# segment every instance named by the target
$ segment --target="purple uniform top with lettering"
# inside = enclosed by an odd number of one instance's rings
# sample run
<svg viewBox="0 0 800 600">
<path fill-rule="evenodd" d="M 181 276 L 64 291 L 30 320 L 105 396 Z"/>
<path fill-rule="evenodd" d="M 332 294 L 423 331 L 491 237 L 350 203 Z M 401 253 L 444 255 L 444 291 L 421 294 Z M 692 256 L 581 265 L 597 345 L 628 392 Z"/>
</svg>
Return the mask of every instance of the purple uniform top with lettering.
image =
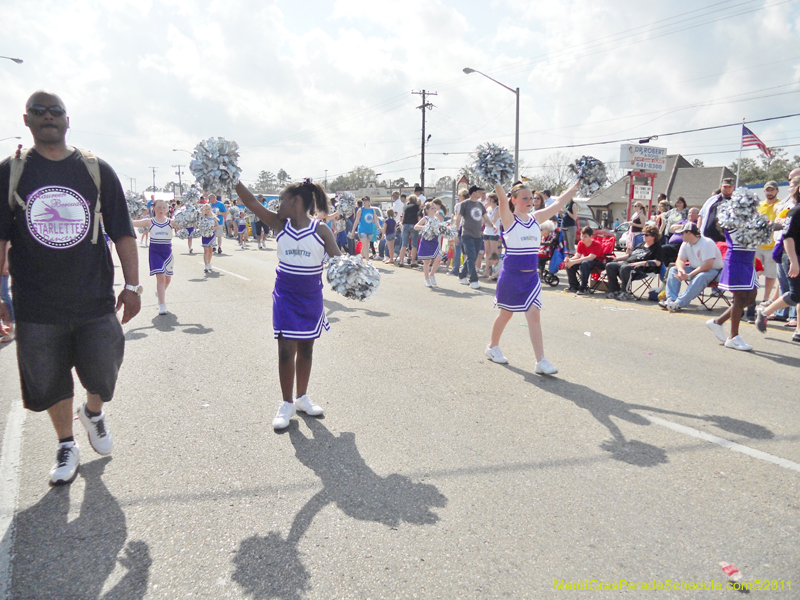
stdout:
<svg viewBox="0 0 800 600">
<path fill-rule="evenodd" d="M 315 339 L 319 337 L 323 328 L 329 331 L 329 324 L 326 318 L 323 304 L 322 287 L 323 261 L 325 257 L 325 243 L 316 231 L 321 221 L 313 219 L 307 227 L 297 230 L 292 227 L 290 219 L 286 221 L 283 230 L 277 235 L 277 250 L 279 261 L 273 296 L 273 325 L 275 338 L 282 337 L 289 339 Z"/>
<path fill-rule="evenodd" d="M 513 224 L 508 230 L 503 232 L 503 238 L 506 249 L 506 255 L 499 274 L 496 288 L 495 305 L 499 308 L 512 312 L 526 312 L 533 304 L 541 310 L 541 285 L 538 274 L 538 256 L 541 239 L 541 228 L 533 215 L 526 223 L 515 214 Z"/>
</svg>

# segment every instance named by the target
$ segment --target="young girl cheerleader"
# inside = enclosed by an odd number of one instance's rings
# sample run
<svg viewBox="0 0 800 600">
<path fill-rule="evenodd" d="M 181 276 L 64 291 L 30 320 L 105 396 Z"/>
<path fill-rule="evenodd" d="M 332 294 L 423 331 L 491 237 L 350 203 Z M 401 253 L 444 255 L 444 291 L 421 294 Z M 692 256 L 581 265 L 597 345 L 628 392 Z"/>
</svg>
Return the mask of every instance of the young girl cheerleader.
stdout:
<svg viewBox="0 0 800 600">
<path fill-rule="evenodd" d="M 237 218 L 238 232 L 240 247 L 244 248 L 247 241 L 247 219 L 244 211 L 240 211 Z"/>
<path fill-rule="evenodd" d="M 426 287 L 437 287 L 435 275 L 438 270 L 442 257 L 440 249 L 440 236 L 428 241 L 423 235 L 420 235 L 417 256 L 418 260 L 423 260 L 423 274 Z M 429 221 L 437 220 L 437 206 L 432 202 L 426 202 L 423 211 L 423 216 L 413 228 L 417 231 L 422 231 Z M 433 260 L 433 265 L 431 269 L 431 260 Z"/>
<path fill-rule="evenodd" d="M 210 236 L 201 238 L 204 257 L 204 273 L 212 272 L 211 261 L 214 253 L 215 239 L 219 232 L 220 227 L 217 218 L 214 216 L 212 207 L 208 204 L 202 205 L 201 219 L 201 223 L 207 223 L 206 227 L 212 228 L 213 230 Z"/>
<path fill-rule="evenodd" d="M 556 202 L 531 214 L 533 199 L 531 190 L 522 184 L 515 184 L 511 193 L 513 204 L 510 204 L 503 187 L 498 184 L 495 189 L 499 202 L 500 220 L 503 226 L 506 255 L 497 279 L 495 304 L 500 310 L 492 329 L 490 342 L 485 351 L 486 356 L 494 362 L 504 364 L 508 362 L 499 348 L 500 337 L 514 312 L 524 312 L 528 325 L 530 337 L 536 359 L 534 373 L 552 375 L 559 371 L 544 357 L 542 332 L 540 320 L 541 300 L 541 285 L 538 275 L 538 254 L 541 237 L 541 232 L 538 222 L 548 219 L 559 211 L 573 198 L 579 187 L 577 180 Z"/>
<path fill-rule="evenodd" d="M 279 260 L 273 294 L 273 320 L 274 336 L 278 339 L 279 375 L 283 401 L 272 423 L 274 430 L 286 428 L 297 410 L 310 415 L 322 415 L 323 409 L 308 398 L 307 390 L 312 364 L 314 340 L 320 336 L 322 329 L 329 329 L 323 306 L 322 283 L 323 261 L 326 253 L 330 256 L 340 256 L 340 252 L 332 232 L 324 223 L 311 216 L 316 213 L 324 217 L 328 209 L 327 195 L 321 185 L 308 181 L 291 184 L 280 193 L 280 203 L 277 214 L 260 205 L 249 190 L 240 182 L 236 188 L 240 198 L 251 211 L 277 233 L 277 252 Z M 293 398 L 293 388 L 296 384 L 296 394 Z"/>
<path fill-rule="evenodd" d="M 150 241 L 149 255 L 150 275 L 155 275 L 157 283 L 157 294 L 159 306 L 158 315 L 167 315 L 165 295 L 173 274 L 173 268 L 174 258 L 172 252 L 172 240 L 175 228 L 178 228 L 172 220 L 167 217 L 168 206 L 165 200 L 156 200 L 153 205 L 154 217 L 133 221 L 134 227 L 146 227 L 149 233 Z"/>
</svg>

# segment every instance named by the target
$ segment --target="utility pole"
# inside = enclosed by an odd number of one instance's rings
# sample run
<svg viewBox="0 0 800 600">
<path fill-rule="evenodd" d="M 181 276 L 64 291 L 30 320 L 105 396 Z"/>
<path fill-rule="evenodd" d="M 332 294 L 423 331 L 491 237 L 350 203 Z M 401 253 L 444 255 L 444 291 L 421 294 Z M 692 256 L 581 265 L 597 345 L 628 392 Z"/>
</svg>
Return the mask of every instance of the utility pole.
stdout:
<svg viewBox="0 0 800 600">
<path fill-rule="evenodd" d="M 432 96 L 439 95 L 435 92 L 428 92 L 424 89 L 420 92 L 411 91 L 413 95 L 422 95 L 422 104 L 416 108 L 423 110 L 422 111 L 422 130 L 421 153 L 421 162 L 420 185 L 424 191 L 425 183 L 425 150 L 426 138 L 425 133 L 426 117 L 425 113 L 426 109 L 430 109 L 434 108 L 434 105 L 426 100 L 426 96 Z"/>
<path fill-rule="evenodd" d="M 155 192 L 156 188 L 155 174 L 157 167 L 151 167 L 153 166 L 149 167 L 148 168 L 152 169 L 153 173 L 153 192 Z"/>
<path fill-rule="evenodd" d="M 182 184 L 181 173 L 182 165 L 173 165 L 173 167 L 179 169 L 175 172 L 178 176 L 179 180 L 179 194 L 181 197 L 183 193 Z"/>
<path fill-rule="evenodd" d="M 328 170 L 326 168 L 325 171 L 325 173 L 324 186 L 327 193 L 328 185 L 327 174 Z"/>
</svg>

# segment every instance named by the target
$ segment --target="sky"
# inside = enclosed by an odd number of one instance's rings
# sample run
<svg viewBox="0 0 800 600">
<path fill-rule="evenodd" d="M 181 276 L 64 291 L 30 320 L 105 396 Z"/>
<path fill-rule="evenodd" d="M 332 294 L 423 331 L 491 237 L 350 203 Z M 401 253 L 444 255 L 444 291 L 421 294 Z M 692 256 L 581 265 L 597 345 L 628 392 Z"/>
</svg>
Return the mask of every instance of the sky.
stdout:
<svg viewBox="0 0 800 600">
<path fill-rule="evenodd" d="M 534 174 L 547 162 L 569 162 L 586 153 L 611 164 L 619 159 L 620 144 L 658 135 L 652 144 L 712 166 L 728 165 L 738 157 L 741 126 L 674 135 L 667 133 L 768 119 L 748 125 L 765 143 L 800 155 L 800 116 L 772 119 L 800 112 L 800 2 L 787 0 L 605 1 L 600 2 L 520 0 L 457 1 L 449 0 L 131 0 L 40 1 L 34 4 L 0 0 L 0 55 L 24 59 L 22 65 L 0 58 L 0 138 L 21 136 L 0 142 L 0 152 L 11 153 L 18 143 L 32 144 L 22 120 L 26 98 L 37 89 L 52 91 L 65 100 L 71 124 L 67 143 L 93 151 L 114 166 L 126 189 L 143 190 L 155 180 L 158 187 L 177 179 L 175 164 L 188 171 L 189 151 L 201 140 L 217 135 L 239 143 L 242 180 L 250 184 L 262 170 L 284 170 L 294 179 L 331 180 L 357 166 L 371 167 L 384 179 L 420 180 L 421 127 L 420 90 L 436 93 L 426 114 L 426 184 L 457 174 L 480 143 L 493 142 L 514 151 L 515 94 L 478 73 L 464 74 L 464 67 L 475 69 L 511 88 L 520 88 L 520 156 L 524 173 Z M 760 151 L 750 147 L 742 156 L 757 158 Z"/>
</svg>

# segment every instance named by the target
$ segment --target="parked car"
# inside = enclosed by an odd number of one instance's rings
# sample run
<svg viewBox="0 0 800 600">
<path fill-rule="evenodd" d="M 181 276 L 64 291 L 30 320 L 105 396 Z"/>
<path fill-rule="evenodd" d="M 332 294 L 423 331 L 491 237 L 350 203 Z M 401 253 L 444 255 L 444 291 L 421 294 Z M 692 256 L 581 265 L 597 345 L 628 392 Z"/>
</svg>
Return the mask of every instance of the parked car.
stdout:
<svg viewBox="0 0 800 600">
<path fill-rule="evenodd" d="M 576 246 L 580 240 L 581 230 L 583 227 L 588 226 L 592 228 L 596 236 L 603 237 L 609 237 L 615 233 L 600 226 L 594 218 L 581 214 L 579 214 L 576 223 L 576 235 L 575 242 Z"/>
<path fill-rule="evenodd" d="M 626 248 L 625 236 L 628 231 L 630 227 L 630 223 L 624 222 L 618 225 L 614 230 L 614 235 L 616 240 L 615 245 L 616 250 L 625 250 Z"/>
</svg>

